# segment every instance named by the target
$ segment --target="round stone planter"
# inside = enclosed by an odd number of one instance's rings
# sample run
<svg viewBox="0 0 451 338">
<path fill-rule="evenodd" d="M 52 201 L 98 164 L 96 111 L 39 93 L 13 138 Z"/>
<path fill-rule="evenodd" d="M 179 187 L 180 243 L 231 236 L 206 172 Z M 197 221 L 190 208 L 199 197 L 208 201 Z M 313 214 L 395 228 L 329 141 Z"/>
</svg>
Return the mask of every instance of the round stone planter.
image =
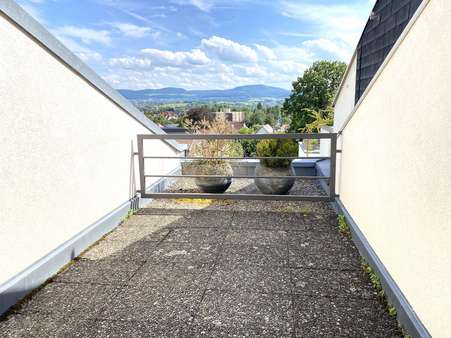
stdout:
<svg viewBox="0 0 451 338">
<path fill-rule="evenodd" d="M 232 167 L 228 162 L 222 162 L 213 164 L 201 162 L 193 162 L 188 165 L 185 169 L 185 174 L 196 175 L 224 175 L 225 177 L 216 178 L 216 177 L 195 178 L 195 183 L 200 190 L 205 193 L 224 193 L 230 186 L 232 182 L 233 171 Z"/>
<path fill-rule="evenodd" d="M 258 164 L 255 171 L 255 176 L 285 176 L 288 178 L 255 178 L 254 181 L 257 187 L 261 193 L 266 194 L 279 195 L 283 195 L 288 194 L 295 182 L 295 178 L 289 177 L 295 174 L 293 169 L 291 165 L 285 168 L 271 168 Z"/>
<path fill-rule="evenodd" d="M 196 184 L 202 192 L 207 193 L 224 193 L 230 186 L 232 182 L 232 180 L 229 176 L 225 178 L 196 178 L 195 181 Z"/>
</svg>

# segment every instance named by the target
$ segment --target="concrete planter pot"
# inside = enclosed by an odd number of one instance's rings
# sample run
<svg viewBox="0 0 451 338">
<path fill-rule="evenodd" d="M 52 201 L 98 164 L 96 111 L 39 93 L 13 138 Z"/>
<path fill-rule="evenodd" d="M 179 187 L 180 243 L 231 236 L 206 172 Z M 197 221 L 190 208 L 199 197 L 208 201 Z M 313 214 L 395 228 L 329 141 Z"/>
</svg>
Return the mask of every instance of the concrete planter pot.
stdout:
<svg viewBox="0 0 451 338">
<path fill-rule="evenodd" d="M 255 176 L 285 176 L 288 178 L 255 178 L 254 181 L 257 187 L 261 193 L 266 194 L 279 195 L 283 195 L 288 194 L 295 182 L 295 178 L 289 177 L 295 175 L 294 171 L 291 165 L 285 168 L 272 168 L 268 167 L 258 164 L 255 171 Z"/>
<path fill-rule="evenodd" d="M 199 161 L 194 161 L 183 167 L 183 173 L 190 175 L 224 175 L 225 177 L 218 178 L 212 177 L 214 178 L 195 178 L 195 183 L 200 190 L 205 193 L 224 193 L 230 186 L 232 182 L 233 171 L 232 167 L 229 163 L 225 162 L 226 161 L 212 164 L 207 162 Z"/>
<path fill-rule="evenodd" d="M 230 186 L 233 180 L 229 177 L 226 178 L 198 178 L 194 180 L 196 184 L 202 192 L 207 193 L 224 193 Z"/>
</svg>

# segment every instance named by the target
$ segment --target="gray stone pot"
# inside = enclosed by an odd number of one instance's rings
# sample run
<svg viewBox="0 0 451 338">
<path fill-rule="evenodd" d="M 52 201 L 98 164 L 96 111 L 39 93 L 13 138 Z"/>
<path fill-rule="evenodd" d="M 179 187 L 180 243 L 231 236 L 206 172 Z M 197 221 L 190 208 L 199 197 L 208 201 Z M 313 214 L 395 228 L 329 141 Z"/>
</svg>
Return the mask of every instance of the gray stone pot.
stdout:
<svg viewBox="0 0 451 338">
<path fill-rule="evenodd" d="M 230 186 L 233 180 L 229 177 L 226 178 L 196 178 L 195 181 L 196 184 L 202 192 L 207 193 L 224 193 Z"/>
<path fill-rule="evenodd" d="M 230 186 L 232 182 L 233 169 L 230 164 L 225 161 L 217 164 L 210 164 L 195 161 L 183 167 L 182 171 L 184 174 L 199 175 L 223 175 L 226 177 L 218 178 L 194 178 L 195 183 L 202 192 L 207 193 L 224 193 Z"/>
<path fill-rule="evenodd" d="M 291 165 L 285 168 L 271 168 L 258 164 L 255 171 L 255 176 L 287 176 L 287 178 L 274 178 L 276 179 L 268 178 L 255 178 L 254 181 L 256 185 L 260 192 L 264 194 L 283 195 L 287 194 L 291 189 L 295 182 L 295 178 L 289 177 L 295 175 L 294 171 Z"/>
</svg>

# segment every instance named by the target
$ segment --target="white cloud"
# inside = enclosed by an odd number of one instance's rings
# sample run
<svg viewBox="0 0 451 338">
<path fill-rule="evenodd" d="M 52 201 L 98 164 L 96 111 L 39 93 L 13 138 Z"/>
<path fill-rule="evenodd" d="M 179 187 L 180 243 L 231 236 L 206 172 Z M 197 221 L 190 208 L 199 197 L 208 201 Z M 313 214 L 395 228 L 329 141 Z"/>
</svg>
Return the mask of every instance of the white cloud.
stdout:
<svg viewBox="0 0 451 338">
<path fill-rule="evenodd" d="M 152 29 L 150 27 L 140 26 L 128 23 L 116 22 L 117 23 L 112 23 L 112 26 L 119 30 L 124 36 L 135 38 L 141 38 L 149 35 L 152 33 Z"/>
<path fill-rule="evenodd" d="M 233 71 L 236 73 L 246 77 L 257 78 L 266 76 L 268 72 L 264 67 L 258 65 L 248 66 L 242 66 L 238 65 L 238 66 L 233 67 Z"/>
<path fill-rule="evenodd" d="M 172 3 L 180 5 L 186 5 L 193 6 L 204 12 L 210 12 L 213 8 L 221 6 L 226 6 L 228 7 L 232 5 L 237 6 L 249 3 L 255 3 L 260 5 L 264 2 L 269 2 L 269 0 L 171 0 Z"/>
<path fill-rule="evenodd" d="M 85 28 L 73 26 L 64 26 L 56 29 L 55 31 L 61 36 L 76 38 L 83 42 L 83 43 L 90 44 L 94 42 L 109 46 L 112 42 L 111 33 L 105 30 L 96 30 Z"/>
<path fill-rule="evenodd" d="M 215 54 L 219 58 L 225 61 L 232 62 L 237 62 L 252 63 L 257 61 L 258 59 L 256 52 L 251 48 L 247 46 L 243 45 L 231 40 L 216 36 L 213 36 L 207 39 L 202 39 L 201 44 L 202 48 L 206 50 Z"/>
<path fill-rule="evenodd" d="M 113 58 L 109 60 L 109 64 L 112 66 L 119 66 L 126 69 L 149 69 L 152 65 L 152 64 L 151 60 L 143 58 L 131 57 L 123 57 L 121 58 Z"/>
<path fill-rule="evenodd" d="M 294 19 L 313 25 L 318 33 L 319 38 L 336 41 L 339 40 L 345 44 L 349 55 L 355 47 L 359 37 L 363 29 L 369 13 L 369 5 L 368 1 L 364 2 L 359 2 L 358 5 L 327 5 L 310 2 L 286 0 L 281 2 L 281 14 Z M 341 50 L 337 56 L 343 56 Z"/>
<path fill-rule="evenodd" d="M 314 53 L 310 50 L 302 46 L 297 46 L 279 45 L 272 49 L 276 53 L 278 60 L 289 60 L 297 62 L 312 63 L 316 59 Z"/>
<path fill-rule="evenodd" d="M 118 58 L 113 58 L 108 61 L 111 66 L 118 66 L 127 69 L 154 69 L 158 67 L 171 67 L 175 68 L 182 67 L 192 67 L 206 65 L 212 61 L 207 57 L 203 51 L 196 49 L 184 52 L 174 52 L 165 50 L 153 49 L 148 48 L 141 51 L 142 57 L 129 56 Z"/>
<path fill-rule="evenodd" d="M 171 0 L 172 3 L 180 5 L 184 5 L 193 6 L 204 12 L 210 12 L 213 7 L 220 1 L 218 0 Z"/>
<path fill-rule="evenodd" d="M 302 43 L 303 46 L 313 50 L 318 49 L 326 52 L 338 58 L 343 61 L 348 61 L 351 57 L 351 53 L 348 46 L 323 38 L 318 38 L 320 39 L 308 40 Z"/>
<path fill-rule="evenodd" d="M 176 67 L 188 65 L 204 65 L 210 63 L 210 60 L 205 53 L 201 50 L 197 49 L 193 49 L 192 51 L 180 52 L 174 52 L 165 50 L 153 49 L 143 49 L 142 52 L 144 54 L 149 58 L 157 65 L 177 66 Z"/>
<path fill-rule="evenodd" d="M 258 44 L 254 44 L 255 47 L 260 56 L 267 60 L 273 60 L 277 58 L 277 57 L 273 50 L 270 48 L 266 46 Z"/>
<path fill-rule="evenodd" d="M 79 57 L 85 62 L 93 62 L 91 61 L 99 62 L 103 60 L 102 55 L 99 53 L 95 51 L 83 46 L 76 42 L 72 39 L 61 35 L 57 32 L 53 32 L 57 39 L 61 42 L 69 49 Z"/>
<path fill-rule="evenodd" d="M 277 60 L 279 61 L 275 61 L 271 62 L 271 64 L 273 71 L 279 72 L 286 75 L 291 75 L 291 79 L 290 81 L 294 80 L 297 76 L 301 75 L 307 68 L 307 64 L 304 63 L 291 60 Z"/>
<path fill-rule="evenodd" d="M 261 83 L 289 88 L 291 82 L 301 75 L 310 63 L 314 61 L 314 53 L 310 50 L 313 46 L 293 46 L 277 45 L 271 48 L 267 46 L 257 44 L 245 45 L 219 37 L 213 37 L 202 40 L 201 46 L 204 50 L 198 49 L 176 52 L 157 49 L 145 49 L 139 54 L 110 59 L 108 63 L 110 67 L 109 72 L 104 77 L 117 87 L 138 89 L 176 86 L 191 89 L 226 88 L 242 85 Z"/>
</svg>

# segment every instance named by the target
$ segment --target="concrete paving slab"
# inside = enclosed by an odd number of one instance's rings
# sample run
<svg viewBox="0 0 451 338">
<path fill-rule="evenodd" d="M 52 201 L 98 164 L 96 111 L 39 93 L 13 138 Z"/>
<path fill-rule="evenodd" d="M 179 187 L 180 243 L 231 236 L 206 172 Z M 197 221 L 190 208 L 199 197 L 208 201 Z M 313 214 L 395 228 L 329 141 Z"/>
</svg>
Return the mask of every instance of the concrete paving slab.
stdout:
<svg viewBox="0 0 451 338">
<path fill-rule="evenodd" d="M 218 266 L 225 269 L 244 268 L 250 266 L 271 266 L 286 267 L 288 264 L 288 251 L 286 246 L 268 246 L 246 245 L 230 245 L 222 247 L 223 248 L 218 261 Z"/>
<path fill-rule="evenodd" d="M 151 264 L 160 265 L 182 264 L 191 265 L 214 264 L 217 259 L 220 246 L 214 243 L 163 243 L 159 245 L 149 258 L 148 262 Z"/>
<path fill-rule="evenodd" d="M 320 297 L 351 297 L 371 299 L 376 297 L 376 293 L 371 284 L 367 276 L 361 271 L 344 271 L 317 269 L 290 269 L 293 286 L 293 293 L 297 294 Z"/>
<path fill-rule="evenodd" d="M 22 315 L 40 313 L 50 315 L 56 318 L 63 316 L 73 316 L 86 319 L 95 318 L 104 305 L 106 301 L 114 297 L 119 292 L 121 288 L 117 286 L 107 285 L 80 284 L 68 283 L 61 283 L 51 282 L 29 299 L 23 302 L 16 311 Z"/>
<path fill-rule="evenodd" d="M 98 319 L 110 321 L 124 320 L 143 321 L 153 322 L 165 327 L 179 323 L 190 323 L 205 291 L 200 288 L 194 288 L 186 289 L 181 292 L 175 292 L 175 290 L 170 288 L 159 288 L 143 287 L 143 285 L 129 285 L 122 290 L 115 298 L 111 300 L 99 315 Z"/>
<path fill-rule="evenodd" d="M 247 229 L 243 229 L 239 230 L 230 230 L 227 234 L 225 238 L 225 245 L 260 245 L 287 246 L 287 232 L 282 230 L 278 231 L 263 230 Z"/>
<path fill-rule="evenodd" d="M 289 249 L 289 266 L 291 267 L 313 269 L 347 270 L 358 271 L 361 267 L 359 256 L 355 251 L 345 251 L 340 248 L 335 251 L 333 250 L 328 250 L 327 253 L 317 253 L 307 254 L 305 250 Z"/>
<path fill-rule="evenodd" d="M 292 316 L 292 307 L 291 296 L 287 296 L 270 294 L 239 292 L 224 292 L 212 290 L 208 290 L 205 295 L 194 321 L 195 325 L 207 328 L 218 329 L 231 328 L 240 330 L 257 329 L 264 329 L 276 332 L 282 336 L 286 336 L 290 334 L 293 329 L 291 320 Z"/>
<path fill-rule="evenodd" d="M 383 337 L 400 337 L 400 332 L 397 327 L 395 320 L 388 317 L 386 312 L 381 303 L 376 300 L 365 300 L 353 298 L 331 297 L 296 297 L 294 304 L 295 336 L 300 337 Z"/>
<path fill-rule="evenodd" d="M 166 236 L 165 243 L 175 242 L 173 243 L 200 243 L 198 244 L 207 243 L 223 243 L 227 232 L 227 230 L 220 228 L 181 228 L 173 229 L 167 237 Z"/>
<path fill-rule="evenodd" d="M 103 262 L 120 266 L 125 263 L 134 262 L 145 262 L 156 248 L 158 244 L 158 242 L 143 240 L 134 241 L 127 238 L 112 240 L 108 237 L 107 238 L 99 242 L 89 250 L 81 255 L 82 259 L 95 260 L 100 260 Z"/>
<path fill-rule="evenodd" d="M 272 293 L 291 294 L 292 287 L 289 269 L 281 267 L 251 266 L 245 266 L 241 268 L 225 269 L 218 267 L 213 273 L 208 288 L 211 289 L 217 289 L 227 291 L 236 291 L 240 290 L 250 292 Z"/>
<path fill-rule="evenodd" d="M 139 262 L 114 260 L 114 261 L 106 259 L 93 261 L 85 259 L 81 259 L 75 263 L 71 265 L 64 271 L 55 277 L 54 280 L 58 282 L 75 283 L 105 284 L 108 285 L 110 284 L 121 285 L 125 284 L 135 273 L 139 269 L 143 263 Z"/>
</svg>

